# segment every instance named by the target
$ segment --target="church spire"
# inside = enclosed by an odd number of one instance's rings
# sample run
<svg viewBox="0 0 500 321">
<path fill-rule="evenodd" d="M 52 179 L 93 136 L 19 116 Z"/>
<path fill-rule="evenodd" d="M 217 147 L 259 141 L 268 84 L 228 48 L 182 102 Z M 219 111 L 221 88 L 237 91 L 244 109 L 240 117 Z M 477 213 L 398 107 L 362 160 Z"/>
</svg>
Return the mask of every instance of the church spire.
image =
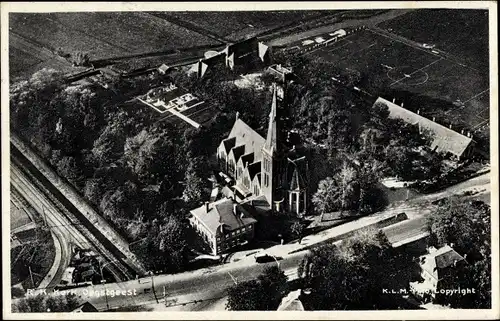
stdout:
<svg viewBox="0 0 500 321">
<path fill-rule="evenodd" d="M 277 87 L 275 83 L 273 85 L 273 94 L 271 110 L 269 117 L 269 123 L 266 141 L 264 147 L 267 151 L 271 153 L 271 154 L 277 150 L 278 131 L 277 107 Z"/>
</svg>

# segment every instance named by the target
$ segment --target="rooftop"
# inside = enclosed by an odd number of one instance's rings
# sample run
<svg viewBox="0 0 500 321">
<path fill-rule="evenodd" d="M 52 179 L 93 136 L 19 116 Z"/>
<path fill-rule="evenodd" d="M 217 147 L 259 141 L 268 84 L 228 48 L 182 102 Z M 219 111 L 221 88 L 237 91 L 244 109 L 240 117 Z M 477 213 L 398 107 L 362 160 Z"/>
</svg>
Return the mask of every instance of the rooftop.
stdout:
<svg viewBox="0 0 500 321">
<path fill-rule="evenodd" d="M 241 211 L 241 206 L 232 200 L 227 198 L 225 198 L 208 204 L 208 212 L 206 204 L 191 211 L 191 214 L 201 221 L 209 231 L 215 235 L 217 233 L 217 229 L 222 225 L 225 230 L 231 231 L 256 222 L 257 221 L 245 211 Z M 236 208 L 236 215 L 234 211 Z"/>
<path fill-rule="evenodd" d="M 432 140 L 430 148 L 438 152 L 448 152 L 456 156 L 461 157 L 462 155 L 473 140 L 472 139 L 453 130 L 406 109 L 383 98 L 379 97 L 374 104 L 382 104 L 388 107 L 389 117 L 392 118 L 400 119 L 406 122 L 414 125 L 418 125 L 420 129 L 427 130 L 432 134 Z"/>
</svg>

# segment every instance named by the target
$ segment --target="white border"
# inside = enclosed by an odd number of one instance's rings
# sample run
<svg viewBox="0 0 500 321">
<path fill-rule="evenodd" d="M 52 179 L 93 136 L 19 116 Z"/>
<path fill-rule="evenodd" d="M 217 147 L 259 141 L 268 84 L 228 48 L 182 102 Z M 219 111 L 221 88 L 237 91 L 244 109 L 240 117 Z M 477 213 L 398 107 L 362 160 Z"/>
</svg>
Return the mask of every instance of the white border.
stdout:
<svg viewBox="0 0 500 321">
<path fill-rule="evenodd" d="M 80 2 L 76 3 L 60 2 L 51 2 L 39 3 L 33 2 L 1 3 L 0 11 L 1 17 L 1 107 L 2 177 L 2 195 L 10 195 L 9 147 L 8 78 L 8 12 L 111 11 L 186 11 L 209 10 L 216 11 L 310 9 L 358 9 L 362 8 L 375 9 L 454 8 L 489 9 L 490 57 L 490 95 L 491 147 L 492 221 L 492 310 L 486 310 L 374 311 L 255 312 L 156 312 L 110 313 L 60 314 L 46 313 L 14 314 L 10 313 L 10 281 L 9 266 L 10 260 L 9 241 L 9 232 L 2 233 L 3 249 L 2 253 L 3 273 L 3 318 L 8 319 L 106 319 L 217 319 L 350 319 L 406 319 L 410 320 L 421 319 L 500 319 L 499 306 L 499 240 L 498 196 L 498 87 L 497 16 L 497 4 L 493 1 L 434 1 L 402 2 L 397 2 L 216 2 L 190 3 L 170 2 L 166 3 L 150 2 L 139 3 L 127 2 L 101 3 Z M 2 197 L 2 224 L 7 230 L 10 223 L 9 197 Z"/>
</svg>

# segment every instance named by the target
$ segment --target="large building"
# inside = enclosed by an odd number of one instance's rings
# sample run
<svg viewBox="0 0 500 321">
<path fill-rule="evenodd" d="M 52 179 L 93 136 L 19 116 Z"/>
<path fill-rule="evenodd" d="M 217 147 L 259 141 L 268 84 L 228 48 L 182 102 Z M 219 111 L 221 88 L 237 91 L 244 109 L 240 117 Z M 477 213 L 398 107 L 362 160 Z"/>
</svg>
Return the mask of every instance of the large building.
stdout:
<svg viewBox="0 0 500 321">
<path fill-rule="evenodd" d="M 234 190 L 235 198 L 240 201 L 261 196 L 267 201 L 270 211 L 277 213 L 282 212 L 296 213 L 299 217 L 305 213 L 308 203 L 308 183 L 307 176 L 308 166 L 306 158 L 300 154 L 296 146 L 288 146 L 284 125 L 286 114 L 286 82 L 274 85 L 271 110 L 266 138 L 262 137 L 242 120 L 237 118 L 228 137 L 221 142 L 218 148 L 218 159 L 221 169 L 235 180 Z"/>
<path fill-rule="evenodd" d="M 404 108 L 394 103 L 380 97 L 379 97 L 373 105 L 382 105 L 388 107 L 389 118 L 400 119 L 407 123 L 418 126 L 420 131 L 429 133 L 431 137 L 430 147 L 433 151 L 447 155 L 450 155 L 458 160 L 462 160 L 472 155 L 474 151 L 474 147 L 475 143 L 472 137 L 461 134 L 436 122 Z"/>
<path fill-rule="evenodd" d="M 198 233 L 210 247 L 212 254 L 217 255 L 226 252 L 239 245 L 245 244 L 253 238 L 254 234 L 254 226 L 256 221 L 248 212 L 245 207 L 240 205 L 231 199 L 225 198 L 212 203 L 206 202 L 205 205 L 191 211 L 191 215 L 189 219 L 191 225 L 196 229 Z"/>
<path fill-rule="evenodd" d="M 281 82 L 274 84 L 267 134 L 265 138 L 255 131 L 237 116 L 231 131 L 226 139 L 221 142 L 217 150 L 218 163 L 221 170 L 231 183 L 222 189 L 226 198 L 206 205 L 191 211 L 191 223 L 200 233 L 211 246 L 214 254 L 222 253 L 252 237 L 254 234 L 235 234 L 242 237 L 236 241 L 220 245 L 218 238 L 222 232 L 217 232 L 217 223 L 212 223 L 209 227 L 204 221 L 223 222 L 220 208 L 222 203 L 225 207 L 234 207 L 233 216 L 226 214 L 226 218 L 240 215 L 243 211 L 248 219 L 254 215 L 266 215 L 286 213 L 302 217 L 307 209 L 309 200 L 308 189 L 308 165 L 306 157 L 301 155 L 299 146 L 291 146 L 285 129 L 286 113 L 286 77 L 281 77 Z M 255 220 L 245 221 L 237 220 L 238 224 L 222 224 L 229 227 L 225 231 L 230 232 L 244 228 L 248 233 L 248 225 L 253 226 Z M 275 70 L 285 74 L 291 71 L 276 65 Z"/>
</svg>

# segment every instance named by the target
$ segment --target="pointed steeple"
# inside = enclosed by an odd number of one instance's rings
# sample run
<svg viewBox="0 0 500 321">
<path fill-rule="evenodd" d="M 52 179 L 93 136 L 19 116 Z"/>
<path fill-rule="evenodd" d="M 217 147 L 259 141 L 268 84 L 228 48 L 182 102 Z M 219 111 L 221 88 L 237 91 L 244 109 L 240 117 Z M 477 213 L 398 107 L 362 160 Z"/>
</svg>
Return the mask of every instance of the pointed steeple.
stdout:
<svg viewBox="0 0 500 321">
<path fill-rule="evenodd" d="M 271 110 L 269 117 L 269 123 L 266 141 L 264 148 L 271 154 L 277 150 L 278 129 L 277 109 L 277 89 L 276 84 L 273 84 L 273 94 Z"/>
</svg>

